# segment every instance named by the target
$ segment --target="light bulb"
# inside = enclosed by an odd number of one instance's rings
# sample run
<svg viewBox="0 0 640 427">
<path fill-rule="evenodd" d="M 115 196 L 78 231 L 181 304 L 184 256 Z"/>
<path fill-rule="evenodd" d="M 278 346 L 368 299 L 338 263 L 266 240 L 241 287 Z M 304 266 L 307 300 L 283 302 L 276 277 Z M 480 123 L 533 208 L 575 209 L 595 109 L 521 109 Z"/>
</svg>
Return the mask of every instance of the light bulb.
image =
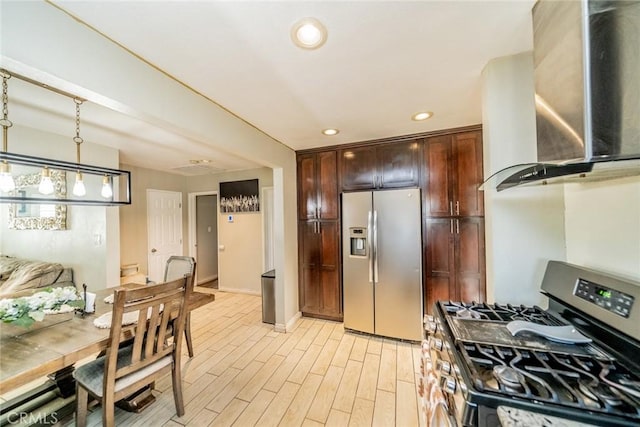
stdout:
<svg viewBox="0 0 640 427">
<path fill-rule="evenodd" d="M 113 193 L 109 178 L 106 174 L 103 178 L 103 183 L 101 191 L 101 194 L 103 198 L 111 198 L 113 195 Z"/>
<path fill-rule="evenodd" d="M 76 172 L 76 179 L 73 190 L 73 194 L 76 196 L 82 197 L 86 194 L 86 190 L 85 186 L 83 182 L 82 173 L 80 172 Z"/>
<path fill-rule="evenodd" d="M 9 192 L 15 190 L 15 183 L 13 178 L 11 174 L 11 168 L 9 164 L 5 161 L 0 164 L 0 191 L 5 192 Z"/>
<path fill-rule="evenodd" d="M 308 17 L 302 19 L 295 23 L 291 30 L 291 37 L 294 43 L 298 46 L 305 49 L 315 49 L 321 46 L 327 40 L 327 31 L 323 24 L 314 18 Z"/>
<path fill-rule="evenodd" d="M 38 189 L 38 191 L 42 194 L 48 195 L 53 193 L 54 189 L 53 183 L 50 176 L 50 170 L 46 166 L 42 171 L 42 175 Z"/>
</svg>

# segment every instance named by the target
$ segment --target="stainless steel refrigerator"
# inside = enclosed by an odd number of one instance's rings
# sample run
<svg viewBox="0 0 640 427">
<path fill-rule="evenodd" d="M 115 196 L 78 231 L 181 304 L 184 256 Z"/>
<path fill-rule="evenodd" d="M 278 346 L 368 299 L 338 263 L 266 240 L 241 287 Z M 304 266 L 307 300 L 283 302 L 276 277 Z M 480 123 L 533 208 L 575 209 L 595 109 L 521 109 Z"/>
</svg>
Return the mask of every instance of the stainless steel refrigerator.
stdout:
<svg viewBox="0 0 640 427">
<path fill-rule="evenodd" d="M 423 339 L 422 316 L 423 307 L 422 284 L 422 266 L 420 189 L 402 189 L 386 191 L 343 193 L 342 199 L 343 270 L 344 328 L 389 337 L 417 341 Z"/>
</svg>

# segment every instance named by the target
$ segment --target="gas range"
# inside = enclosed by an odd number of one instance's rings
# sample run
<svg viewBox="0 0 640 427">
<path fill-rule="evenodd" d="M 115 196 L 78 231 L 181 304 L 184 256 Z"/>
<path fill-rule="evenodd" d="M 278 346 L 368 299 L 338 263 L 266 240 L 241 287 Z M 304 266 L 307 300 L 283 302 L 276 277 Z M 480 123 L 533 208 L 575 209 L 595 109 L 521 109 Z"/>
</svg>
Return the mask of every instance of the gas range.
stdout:
<svg viewBox="0 0 640 427">
<path fill-rule="evenodd" d="M 424 386 L 430 373 L 441 393 L 439 406 L 446 409 L 448 424 L 459 426 L 499 426 L 498 407 L 507 407 L 598 426 L 640 426 L 640 284 L 638 284 L 561 262 L 549 261 L 541 290 L 549 299 L 549 309 L 507 304 L 466 303 L 441 301 L 435 304 L 433 316 L 425 316 L 426 340 L 423 344 Z"/>
</svg>

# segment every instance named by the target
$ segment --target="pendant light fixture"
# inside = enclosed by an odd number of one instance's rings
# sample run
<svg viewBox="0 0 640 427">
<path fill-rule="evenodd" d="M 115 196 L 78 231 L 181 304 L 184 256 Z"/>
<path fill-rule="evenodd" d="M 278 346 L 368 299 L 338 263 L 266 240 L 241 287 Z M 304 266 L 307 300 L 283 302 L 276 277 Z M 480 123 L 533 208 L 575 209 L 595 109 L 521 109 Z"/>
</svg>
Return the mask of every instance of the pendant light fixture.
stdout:
<svg viewBox="0 0 640 427">
<path fill-rule="evenodd" d="M 16 204 L 61 205 L 121 206 L 131 204 L 131 173 L 128 171 L 81 163 L 81 146 L 84 140 L 80 135 L 80 106 L 86 101 L 75 95 L 39 82 L 28 77 L 0 68 L 0 76 L 2 80 L 2 110 L 0 114 L 0 125 L 3 129 L 3 144 L 0 151 L 0 203 Z M 13 77 L 72 99 L 75 104 L 76 133 L 72 139 L 76 146 L 76 162 L 66 161 L 7 152 L 8 128 L 14 125 L 8 118 L 7 80 Z M 75 183 L 71 192 L 66 191 L 66 177 L 75 175 Z M 17 191 L 36 185 L 38 191 Z"/>
<path fill-rule="evenodd" d="M 54 190 L 53 182 L 51 178 L 50 169 L 46 166 L 42 169 L 41 178 L 38 188 L 38 191 L 42 194 L 47 195 L 52 194 Z"/>
<path fill-rule="evenodd" d="M 12 122 L 8 118 L 8 79 L 12 76 L 2 71 L 2 119 L 0 119 L 0 124 L 2 127 L 2 150 L 5 154 L 8 150 L 8 128 L 12 126 Z M 11 166 L 6 159 L 0 162 L 0 191 L 7 193 L 15 190 L 15 183 L 12 175 L 11 174 Z"/>
<path fill-rule="evenodd" d="M 108 199 L 112 197 L 113 195 L 111 180 L 109 176 L 105 175 L 103 178 L 103 182 L 101 192 L 101 196 L 104 198 Z"/>
<path fill-rule="evenodd" d="M 80 136 L 80 106 L 83 101 L 77 98 L 74 98 L 74 102 L 76 106 L 76 136 L 72 139 L 76 144 L 77 163 L 80 165 L 81 155 L 81 144 L 83 143 L 83 139 Z M 86 195 L 86 189 L 83 180 L 83 176 L 79 169 L 76 172 L 76 176 L 75 183 L 73 189 L 73 193 L 75 196 L 82 197 Z"/>
</svg>

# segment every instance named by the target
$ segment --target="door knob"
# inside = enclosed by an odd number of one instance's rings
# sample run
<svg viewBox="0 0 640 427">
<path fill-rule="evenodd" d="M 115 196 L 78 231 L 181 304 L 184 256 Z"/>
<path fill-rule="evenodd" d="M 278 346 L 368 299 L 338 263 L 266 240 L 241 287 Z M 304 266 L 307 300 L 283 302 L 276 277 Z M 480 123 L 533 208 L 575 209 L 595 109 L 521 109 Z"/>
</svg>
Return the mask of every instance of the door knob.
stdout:
<svg viewBox="0 0 640 427">
<path fill-rule="evenodd" d="M 151 253 L 156 253 L 157 251 L 157 249 L 153 248 L 151 249 Z"/>
</svg>

